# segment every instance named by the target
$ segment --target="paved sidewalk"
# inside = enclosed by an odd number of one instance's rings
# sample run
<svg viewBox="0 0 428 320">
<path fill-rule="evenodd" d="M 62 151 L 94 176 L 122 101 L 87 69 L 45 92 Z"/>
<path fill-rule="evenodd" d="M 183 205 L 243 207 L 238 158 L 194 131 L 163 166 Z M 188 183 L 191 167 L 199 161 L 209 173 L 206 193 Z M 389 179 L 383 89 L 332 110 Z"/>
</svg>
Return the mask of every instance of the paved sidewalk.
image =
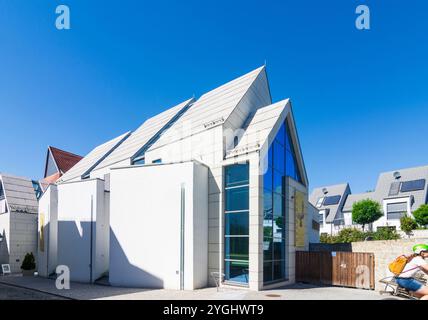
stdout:
<svg viewBox="0 0 428 320">
<path fill-rule="evenodd" d="M 220 289 L 219 293 L 215 288 L 208 288 L 192 291 L 182 291 L 159 289 L 122 288 L 116 287 L 75 283 L 71 283 L 71 290 L 60 290 L 56 289 L 54 280 L 37 277 L 26 277 L 15 275 L 0 277 L 0 283 L 26 288 L 71 299 L 84 300 L 94 299 L 113 300 L 267 300 L 373 300 L 392 299 L 388 296 L 382 296 L 378 292 L 365 290 L 335 287 L 317 287 L 303 284 L 299 284 L 279 289 L 258 292 L 241 289 Z"/>
</svg>

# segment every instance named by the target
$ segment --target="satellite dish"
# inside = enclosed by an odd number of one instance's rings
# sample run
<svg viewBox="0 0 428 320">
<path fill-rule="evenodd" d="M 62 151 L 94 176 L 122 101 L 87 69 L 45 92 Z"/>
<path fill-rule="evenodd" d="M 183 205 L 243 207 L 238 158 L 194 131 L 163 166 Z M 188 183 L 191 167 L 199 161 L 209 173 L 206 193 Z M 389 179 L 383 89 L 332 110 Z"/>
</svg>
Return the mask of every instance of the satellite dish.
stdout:
<svg viewBox="0 0 428 320">
<path fill-rule="evenodd" d="M 393 173 L 394 178 L 396 179 L 400 179 L 401 177 L 401 176 L 400 172 L 397 171 Z"/>
<path fill-rule="evenodd" d="M 327 188 L 323 188 L 322 191 L 324 194 L 327 194 L 328 192 Z"/>
</svg>

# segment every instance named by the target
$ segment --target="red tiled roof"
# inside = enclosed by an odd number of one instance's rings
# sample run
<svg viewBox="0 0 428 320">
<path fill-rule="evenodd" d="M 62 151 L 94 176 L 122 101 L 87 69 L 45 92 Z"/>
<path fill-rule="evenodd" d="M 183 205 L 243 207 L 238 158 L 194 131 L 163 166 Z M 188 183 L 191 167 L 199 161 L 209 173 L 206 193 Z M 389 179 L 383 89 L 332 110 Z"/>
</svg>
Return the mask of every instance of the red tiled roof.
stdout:
<svg viewBox="0 0 428 320">
<path fill-rule="evenodd" d="M 49 148 L 51 151 L 53 157 L 58 167 L 62 174 L 66 173 L 69 170 L 84 157 L 65 151 L 61 150 L 57 148 L 50 146 Z"/>
</svg>

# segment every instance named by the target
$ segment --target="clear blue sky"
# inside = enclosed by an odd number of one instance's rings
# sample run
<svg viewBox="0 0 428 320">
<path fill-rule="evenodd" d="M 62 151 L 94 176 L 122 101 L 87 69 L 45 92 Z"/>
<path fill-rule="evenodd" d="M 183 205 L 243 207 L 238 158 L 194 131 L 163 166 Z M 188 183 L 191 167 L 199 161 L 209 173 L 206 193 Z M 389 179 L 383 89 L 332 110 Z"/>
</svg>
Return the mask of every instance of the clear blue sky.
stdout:
<svg viewBox="0 0 428 320">
<path fill-rule="evenodd" d="M 350 181 L 354 193 L 374 188 L 378 172 L 428 164 L 428 4 L 425 0 L 398 1 L 394 0 L 354 0 L 208 1 L 106 1 L 0 0 L 0 104 L 1 118 L 0 171 L 37 178 L 42 177 L 46 148 L 51 145 L 84 155 L 95 146 L 128 130 L 136 128 L 147 118 L 193 95 L 197 96 L 267 62 L 272 94 L 275 101 L 288 97 L 292 100 L 311 187 Z M 59 31 L 54 27 L 56 4 L 68 4 L 71 10 L 71 30 Z M 371 10 L 371 31 L 360 31 L 355 28 L 355 9 L 358 4 L 367 4 Z"/>
</svg>

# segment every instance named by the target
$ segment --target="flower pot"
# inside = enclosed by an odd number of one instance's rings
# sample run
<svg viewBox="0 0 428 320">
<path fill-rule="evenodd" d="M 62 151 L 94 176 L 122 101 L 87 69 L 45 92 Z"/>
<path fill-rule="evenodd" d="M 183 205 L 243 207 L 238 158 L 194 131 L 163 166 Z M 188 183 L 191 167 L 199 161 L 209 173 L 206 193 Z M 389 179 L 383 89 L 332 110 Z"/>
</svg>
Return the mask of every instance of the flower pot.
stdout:
<svg viewBox="0 0 428 320">
<path fill-rule="evenodd" d="M 35 269 L 31 269 L 33 270 L 22 270 L 23 277 L 24 276 L 33 276 L 35 271 Z"/>
</svg>

